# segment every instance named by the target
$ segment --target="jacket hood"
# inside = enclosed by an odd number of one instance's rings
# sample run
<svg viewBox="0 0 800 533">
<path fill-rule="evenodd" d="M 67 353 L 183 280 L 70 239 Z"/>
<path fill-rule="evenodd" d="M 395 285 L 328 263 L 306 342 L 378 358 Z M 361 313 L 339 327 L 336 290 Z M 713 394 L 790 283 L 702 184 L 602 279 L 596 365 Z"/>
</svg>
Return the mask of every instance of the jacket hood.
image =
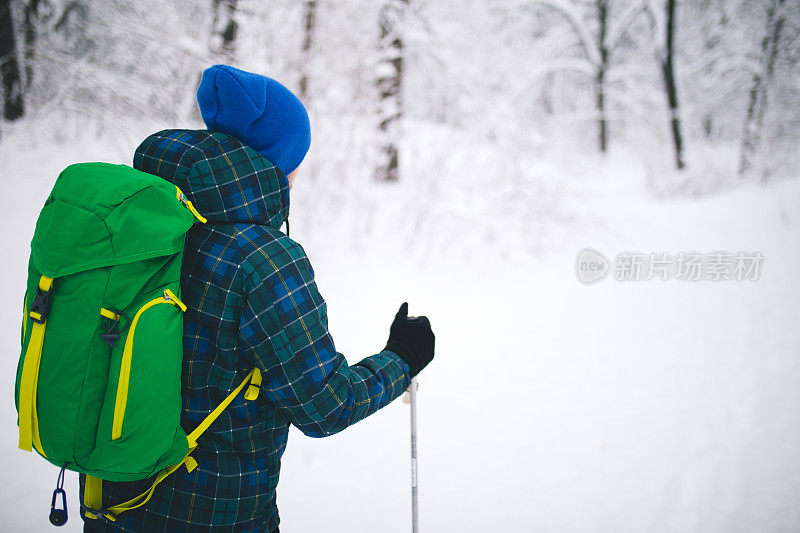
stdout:
<svg viewBox="0 0 800 533">
<path fill-rule="evenodd" d="M 280 169 L 254 150 L 228 134 L 203 130 L 189 130 L 171 129 L 161 131 L 147 137 L 134 152 L 134 168 L 161 177 L 177 186 L 209 222 L 227 223 L 246 222 L 269 226 L 278 230 L 289 215 L 289 185 L 287 179 Z"/>
</svg>

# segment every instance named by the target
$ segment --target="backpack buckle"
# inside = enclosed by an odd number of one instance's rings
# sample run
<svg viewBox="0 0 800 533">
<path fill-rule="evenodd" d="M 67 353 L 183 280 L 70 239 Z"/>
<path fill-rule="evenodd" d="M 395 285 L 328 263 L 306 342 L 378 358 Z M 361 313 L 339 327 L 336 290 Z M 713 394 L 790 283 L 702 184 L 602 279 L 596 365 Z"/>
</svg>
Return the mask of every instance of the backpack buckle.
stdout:
<svg viewBox="0 0 800 533">
<path fill-rule="evenodd" d="M 128 318 L 123 312 L 103 309 L 101 312 L 101 326 L 107 331 L 101 334 L 101 338 L 113 349 L 115 347 L 120 335 L 128 326 Z M 124 319 L 123 326 L 119 329 L 116 328 L 121 318 Z M 111 314 L 115 317 L 113 319 L 106 315 Z"/>
<path fill-rule="evenodd" d="M 86 517 L 87 518 L 111 525 L 116 521 L 117 516 L 107 508 L 96 509 L 81 503 L 81 509 Z"/>
<path fill-rule="evenodd" d="M 37 291 L 28 316 L 35 322 L 39 324 L 44 324 L 49 314 L 50 302 L 50 290 L 45 291 L 38 287 L 37 286 Z"/>
</svg>

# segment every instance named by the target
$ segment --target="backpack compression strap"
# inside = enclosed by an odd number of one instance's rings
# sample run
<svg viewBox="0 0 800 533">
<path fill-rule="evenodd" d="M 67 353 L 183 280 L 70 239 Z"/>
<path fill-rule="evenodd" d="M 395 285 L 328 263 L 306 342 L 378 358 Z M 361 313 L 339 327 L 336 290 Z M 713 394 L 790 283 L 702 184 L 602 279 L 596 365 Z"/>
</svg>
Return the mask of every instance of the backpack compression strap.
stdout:
<svg viewBox="0 0 800 533">
<path fill-rule="evenodd" d="M 39 369 L 46 324 L 49 311 L 51 291 L 53 287 L 54 278 L 42 275 L 40 279 L 34 301 L 27 316 L 23 315 L 23 328 L 29 316 L 33 323 L 31 335 L 25 357 L 20 381 L 19 404 L 19 448 L 28 451 L 32 451 L 32 444 L 42 456 L 47 457 L 41 444 L 39 432 L 36 402 Z"/>
<path fill-rule="evenodd" d="M 147 503 L 152 496 L 158 484 L 185 464 L 189 473 L 197 467 L 197 461 L 190 456 L 197 446 L 197 440 L 241 392 L 247 385 L 247 390 L 244 395 L 245 400 L 255 400 L 258 396 L 262 380 L 261 371 L 255 367 L 245 378 L 239 386 L 235 389 L 199 424 L 197 428 L 187 436 L 189 451 L 180 463 L 161 470 L 148 490 L 126 502 L 111 507 L 107 509 L 102 509 L 102 479 L 87 475 L 84 491 L 84 497 L 85 517 L 92 519 L 97 519 L 102 517 L 112 522 L 116 520 L 118 515 L 126 511 L 137 508 Z"/>
</svg>

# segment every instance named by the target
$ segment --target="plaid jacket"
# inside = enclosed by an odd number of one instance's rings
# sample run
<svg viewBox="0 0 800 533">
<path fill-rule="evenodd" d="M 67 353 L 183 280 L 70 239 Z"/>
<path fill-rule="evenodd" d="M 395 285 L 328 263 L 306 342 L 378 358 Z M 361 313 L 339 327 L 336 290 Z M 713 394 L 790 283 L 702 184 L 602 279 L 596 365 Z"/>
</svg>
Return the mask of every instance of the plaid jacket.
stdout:
<svg viewBox="0 0 800 533">
<path fill-rule="evenodd" d="M 327 327 L 326 304 L 316 288 L 313 270 L 301 246 L 278 230 L 289 215 L 289 190 L 287 178 L 267 160 L 229 135 L 205 131 L 167 130 L 149 136 L 135 152 L 134 167 L 158 175 L 178 186 L 210 222 L 195 225 L 188 235 L 182 275 L 182 301 L 189 307 L 184 316 L 184 360 L 182 372 L 183 426 L 189 432 L 238 385 L 254 365 L 264 373 L 259 399 L 246 402 L 241 394 L 201 438 L 193 455 L 200 466 L 190 473 L 182 468 L 159 485 L 150 501 L 142 508 L 123 513 L 113 525 L 88 519 L 87 530 L 166 532 L 189 531 L 271 532 L 278 529 L 276 488 L 290 423 L 311 437 L 329 436 L 370 415 L 400 395 L 409 386 L 408 365 L 393 352 L 383 351 L 352 366 L 336 350 Z M 150 480 L 131 483 L 103 483 L 104 507 L 130 499 L 149 486 Z"/>
</svg>

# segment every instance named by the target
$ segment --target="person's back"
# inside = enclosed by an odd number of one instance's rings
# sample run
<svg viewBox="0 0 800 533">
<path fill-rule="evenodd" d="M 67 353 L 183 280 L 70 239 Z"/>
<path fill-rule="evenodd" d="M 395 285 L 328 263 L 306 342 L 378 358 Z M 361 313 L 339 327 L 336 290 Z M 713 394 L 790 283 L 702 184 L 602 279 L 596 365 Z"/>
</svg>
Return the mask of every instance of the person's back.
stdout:
<svg viewBox="0 0 800 533">
<path fill-rule="evenodd" d="M 188 308 L 184 316 L 184 359 L 182 371 L 183 428 L 192 429 L 234 389 L 254 366 L 263 372 L 259 398 L 248 402 L 240 395 L 201 438 L 193 455 L 199 466 L 190 473 L 182 468 L 159 485 L 148 503 L 141 508 L 123 513 L 113 524 L 87 520 L 86 531 L 185 531 L 211 528 L 221 531 L 277 531 L 278 519 L 275 497 L 281 458 L 291 423 L 314 438 L 333 434 L 366 417 L 401 394 L 411 379 L 433 357 L 433 338 L 428 321 L 410 320 L 398 312 L 387 349 L 350 367 L 342 355 L 337 353 L 328 330 L 325 304 L 314 283 L 313 270 L 302 248 L 280 231 L 289 210 L 289 181 L 282 171 L 262 155 L 230 135 L 211 131 L 168 130 L 149 136 L 135 152 L 134 166 L 175 183 L 209 221 L 189 231 L 181 281 L 183 301 Z M 104 505 L 122 502 L 146 489 L 148 482 L 134 483 L 104 483 Z"/>
</svg>

